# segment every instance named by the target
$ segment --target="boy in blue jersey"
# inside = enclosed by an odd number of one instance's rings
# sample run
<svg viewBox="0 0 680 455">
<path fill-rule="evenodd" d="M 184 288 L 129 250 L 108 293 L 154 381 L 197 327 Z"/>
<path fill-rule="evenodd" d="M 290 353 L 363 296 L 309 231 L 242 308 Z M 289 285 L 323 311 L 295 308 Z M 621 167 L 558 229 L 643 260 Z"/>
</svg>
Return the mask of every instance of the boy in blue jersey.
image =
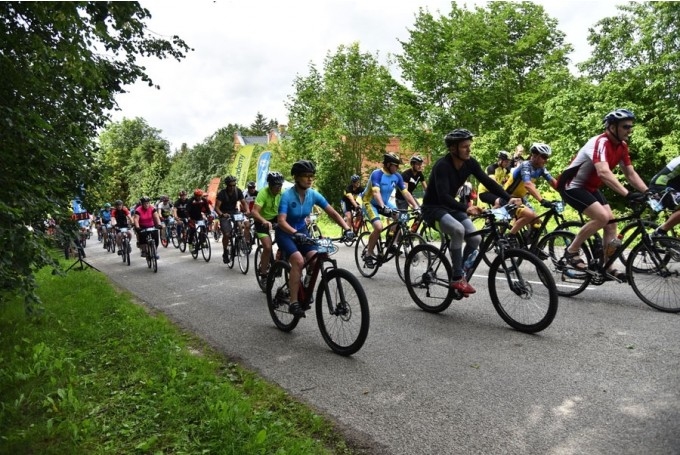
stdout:
<svg viewBox="0 0 680 455">
<path fill-rule="evenodd" d="M 289 308 L 290 313 L 303 317 L 307 308 L 303 308 L 297 299 L 302 273 L 302 267 L 306 258 L 310 258 L 315 254 L 316 246 L 312 245 L 296 244 L 296 237 L 307 238 L 309 234 L 306 225 L 306 217 L 310 215 L 314 205 L 321 207 L 344 231 L 343 235 L 345 239 L 350 239 L 354 236 L 349 226 L 342 217 L 327 201 L 325 197 L 311 187 L 316 171 L 314 163 L 306 160 L 301 160 L 294 163 L 291 170 L 295 182 L 294 186 L 282 193 L 278 210 L 276 234 L 276 242 L 288 258 L 291 268 L 289 275 L 289 288 L 291 302 Z"/>
<path fill-rule="evenodd" d="M 390 217 L 397 209 L 389 200 L 392 193 L 395 189 L 402 193 L 409 205 L 415 209 L 419 208 L 418 204 L 407 189 L 403 179 L 398 170 L 402 162 L 398 155 L 391 153 L 385 153 L 383 157 L 383 168 L 374 170 L 371 174 L 366 187 L 361 197 L 373 229 L 368 241 L 365 262 L 367 267 L 374 267 L 377 259 L 374 254 L 374 248 L 380 237 L 380 233 L 383 228 L 380 215 Z"/>
</svg>

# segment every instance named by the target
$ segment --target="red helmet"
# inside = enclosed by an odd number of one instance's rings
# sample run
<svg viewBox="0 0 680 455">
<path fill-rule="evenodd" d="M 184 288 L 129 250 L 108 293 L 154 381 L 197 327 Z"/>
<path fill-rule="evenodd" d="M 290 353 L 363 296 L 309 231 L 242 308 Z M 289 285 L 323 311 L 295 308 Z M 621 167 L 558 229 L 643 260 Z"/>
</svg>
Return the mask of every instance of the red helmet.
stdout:
<svg viewBox="0 0 680 455">
<path fill-rule="evenodd" d="M 199 189 L 195 189 L 194 192 L 194 196 L 197 197 L 202 197 L 204 193 L 203 190 Z"/>
</svg>

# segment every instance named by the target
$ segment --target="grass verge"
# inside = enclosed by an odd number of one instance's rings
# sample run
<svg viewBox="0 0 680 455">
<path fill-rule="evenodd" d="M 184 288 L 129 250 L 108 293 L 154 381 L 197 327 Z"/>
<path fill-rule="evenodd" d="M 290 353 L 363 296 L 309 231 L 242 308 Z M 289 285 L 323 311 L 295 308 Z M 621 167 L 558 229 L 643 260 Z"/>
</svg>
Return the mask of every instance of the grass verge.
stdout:
<svg viewBox="0 0 680 455">
<path fill-rule="evenodd" d="M 37 274 L 38 293 L 46 309 L 39 318 L 26 318 L 22 298 L 4 300 L 0 309 L 0 453 L 15 454 L 121 453 L 224 454 L 356 454 L 330 422 L 293 399 L 282 390 L 219 355 L 194 336 L 182 332 L 162 315 L 151 315 L 141 306 L 134 303 L 131 296 L 114 288 L 103 275 L 91 270 L 69 272 L 65 275 L 51 275 L 47 269 Z"/>
</svg>

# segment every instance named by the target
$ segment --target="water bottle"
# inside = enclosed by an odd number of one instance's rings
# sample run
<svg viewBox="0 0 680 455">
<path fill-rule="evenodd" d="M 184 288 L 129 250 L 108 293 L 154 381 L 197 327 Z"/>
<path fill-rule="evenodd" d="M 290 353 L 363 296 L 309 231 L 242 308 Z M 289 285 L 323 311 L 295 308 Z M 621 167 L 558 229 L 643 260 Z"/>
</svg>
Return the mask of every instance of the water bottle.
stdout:
<svg viewBox="0 0 680 455">
<path fill-rule="evenodd" d="M 593 261 L 596 263 L 603 259 L 603 246 L 601 237 L 598 236 L 594 238 L 593 245 Z"/>
<path fill-rule="evenodd" d="M 606 256 L 609 257 L 613 256 L 619 247 L 621 246 L 622 242 L 619 238 L 613 238 L 609 243 L 606 250 Z"/>
<path fill-rule="evenodd" d="M 473 250 L 469 255 L 465 261 L 463 267 L 465 275 L 467 275 L 467 273 L 472 267 L 478 255 L 479 251 L 477 250 Z"/>
<path fill-rule="evenodd" d="M 311 277 L 309 273 L 306 273 L 303 279 L 303 287 L 307 288 L 308 287 L 311 280 Z"/>
</svg>

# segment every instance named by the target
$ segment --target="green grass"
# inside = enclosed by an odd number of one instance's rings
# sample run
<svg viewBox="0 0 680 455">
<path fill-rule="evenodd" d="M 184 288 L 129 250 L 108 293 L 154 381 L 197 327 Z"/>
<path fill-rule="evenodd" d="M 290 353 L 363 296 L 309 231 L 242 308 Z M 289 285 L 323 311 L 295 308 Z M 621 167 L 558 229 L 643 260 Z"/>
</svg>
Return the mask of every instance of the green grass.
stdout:
<svg viewBox="0 0 680 455">
<path fill-rule="evenodd" d="M 52 275 L 46 270 L 37 274 L 38 293 L 44 304 L 44 311 L 39 318 L 26 318 L 22 298 L 5 299 L 0 309 L 0 454 L 101 454 L 105 453 L 204 454 L 290 454 L 355 453 L 330 422 L 293 399 L 282 390 L 216 353 L 194 336 L 182 332 L 162 315 L 152 315 L 143 307 L 134 303 L 131 296 L 114 288 L 104 275 L 88 269 L 69 272 L 65 275 Z"/>
</svg>

